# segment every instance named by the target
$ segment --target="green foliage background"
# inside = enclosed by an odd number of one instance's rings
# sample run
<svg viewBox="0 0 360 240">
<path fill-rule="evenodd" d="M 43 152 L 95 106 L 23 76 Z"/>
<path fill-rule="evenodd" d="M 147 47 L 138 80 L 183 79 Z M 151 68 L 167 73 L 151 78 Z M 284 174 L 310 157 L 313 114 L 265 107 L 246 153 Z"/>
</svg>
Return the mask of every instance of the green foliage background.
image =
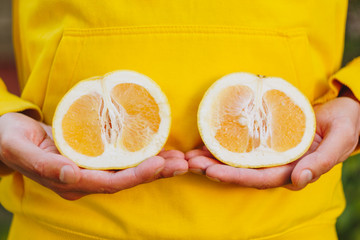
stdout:
<svg viewBox="0 0 360 240">
<path fill-rule="evenodd" d="M 344 212 L 337 221 L 337 231 L 340 240 L 360 240 L 360 155 L 351 157 L 344 163 L 343 172 L 343 182 L 345 194 L 347 201 L 347 206 Z M 354 58 L 360 55 L 360 0 L 349 0 L 349 9 L 347 29 L 345 44 L 344 60 L 343 63 L 346 64 Z M 5 210 L 0 206 L 0 240 L 6 240 L 11 219 L 11 214 Z M 360 75 L 359 80 L 360 82 Z"/>
</svg>

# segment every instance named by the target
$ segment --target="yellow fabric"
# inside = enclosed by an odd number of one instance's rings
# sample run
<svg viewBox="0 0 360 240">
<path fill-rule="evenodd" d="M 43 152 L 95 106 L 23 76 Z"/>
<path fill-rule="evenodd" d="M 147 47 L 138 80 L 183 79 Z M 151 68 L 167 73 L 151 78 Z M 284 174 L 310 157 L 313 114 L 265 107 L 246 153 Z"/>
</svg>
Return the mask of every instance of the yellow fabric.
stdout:
<svg viewBox="0 0 360 240">
<path fill-rule="evenodd" d="M 34 222 L 33 220 L 27 217 L 20 215 L 16 215 L 12 223 L 12 229 L 21 229 L 21 231 L 17 231 L 13 230 L 10 234 L 9 239 L 19 239 L 24 240 L 43 239 L 60 240 L 62 239 L 71 240 L 105 239 L 95 236 L 91 235 L 87 235 L 83 233 L 71 232 L 65 232 L 59 229 L 54 226 L 50 226 L 43 223 Z M 290 229 L 283 233 L 277 234 L 276 236 L 266 237 L 260 237 L 255 239 L 262 240 L 290 240 L 305 239 L 309 240 L 330 239 L 336 239 L 336 232 L 334 224 L 325 223 L 319 224 L 303 226 L 302 228 Z M 33 233 L 25 235 L 24 232 L 31 233 L 29 232 Z M 138 238 L 132 238 L 135 239 L 140 239 Z M 220 237 L 219 239 L 224 239 Z"/>
<path fill-rule="evenodd" d="M 159 84 L 169 99 L 173 116 L 171 133 L 166 147 L 188 151 L 201 143 L 196 126 L 196 113 L 199 101 L 206 90 L 215 80 L 228 73 L 243 71 L 264 75 L 282 77 L 296 86 L 313 102 L 324 97 L 332 86 L 334 92 L 327 100 L 337 96 L 337 89 L 327 81 L 333 76 L 351 88 L 359 98 L 359 81 L 355 81 L 358 64 L 352 64 L 335 74 L 340 69 L 347 4 L 345 0 L 292 1 L 282 0 L 265 1 L 225 0 L 156 0 L 143 1 L 111 0 L 106 1 L 64 0 L 43 1 L 13 0 L 14 39 L 23 100 L 17 99 L 7 111 L 17 111 L 16 104 L 21 105 L 25 101 L 39 107 L 46 123 L 50 125 L 56 105 L 67 90 L 80 80 L 118 69 L 135 70 L 148 76 Z M 15 213 L 15 223 L 11 231 L 10 239 L 27 239 L 30 231 L 26 226 L 27 222 L 33 226 L 31 236 L 41 236 L 49 240 L 55 231 L 59 238 L 68 239 L 89 236 L 99 239 L 321 239 L 336 239 L 334 232 L 334 223 L 345 207 L 341 181 L 341 164 L 301 191 L 294 192 L 283 188 L 260 190 L 244 188 L 212 182 L 204 177 L 192 174 L 161 180 L 109 195 L 91 195 L 76 201 L 63 200 L 51 191 L 17 173 L 3 178 L 0 184 L 0 201 L 6 208 Z M 1 91 L 1 97 L 8 101 L 11 97 Z"/>
<path fill-rule="evenodd" d="M 356 58 L 352 61 L 349 64 L 333 75 L 332 79 L 340 82 L 350 88 L 353 92 L 357 99 L 360 99 L 360 86 L 359 82 L 360 78 L 360 57 L 359 57 L 357 58 Z"/>
<path fill-rule="evenodd" d="M 360 85 L 358 81 L 359 78 L 360 80 L 360 57 L 358 57 L 353 60 L 343 68 L 338 71 L 329 78 L 328 83 L 330 88 L 329 88 L 328 92 L 315 101 L 317 103 L 322 103 L 332 99 L 338 96 L 339 93 L 342 85 L 344 85 L 351 89 L 357 99 L 360 99 Z"/>
<path fill-rule="evenodd" d="M 359 82 L 360 76 L 360 57 L 357 57 L 348 64 L 343 68 L 330 77 L 328 81 L 329 89 L 326 94 L 325 94 L 315 101 L 314 104 L 320 104 L 332 99 L 338 96 L 342 86 L 346 86 L 351 89 L 357 99 L 360 99 L 360 86 Z M 360 153 L 360 143 L 358 145 L 351 155 L 355 155 Z"/>
<path fill-rule="evenodd" d="M 0 77 L 0 116 L 6 113 L 11 112 L 21 112 L 25 110 L 29 110 L 33 111 L 32 116 L 36 116 L 34 117 L 39 120 L 41 119 L 41 112 L 39 107 L 34 104 L 30 102 L 20 98 L 8 92 L 6 87 L 4 83 Z"/>
</svg>

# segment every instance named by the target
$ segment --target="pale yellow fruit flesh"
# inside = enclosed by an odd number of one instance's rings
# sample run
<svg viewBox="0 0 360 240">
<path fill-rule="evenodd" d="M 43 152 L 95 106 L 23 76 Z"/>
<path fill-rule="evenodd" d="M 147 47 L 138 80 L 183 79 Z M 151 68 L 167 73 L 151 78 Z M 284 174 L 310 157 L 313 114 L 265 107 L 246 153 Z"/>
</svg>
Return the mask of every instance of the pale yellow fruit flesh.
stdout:
<svg viewBox="0 0 360 240">
<path fill-rule="evenodd" d="M 286 94 L 278 90 L 270 90 L 265 93 L 263 97 L 266 103 L 271 114 L 271 139 L 271 143 L 269 147 L 276 151 L 281 152 L 285 151 L 297 146 L 300 143 L 305 131 L 305 115 L 303 111 L 296 105 L 293 102 Z"/>
<path fill-rule="evenodd" d="M 122 143 L 127 150 L 134 152 L 139 150 L 146 146 L 151 141 L 151 136 L 158 131 L 161 119 L 159 113 L 159 108 L 155 100 L 146 89 L 138 85 L 130 83 L 123 83 L 125 84 L 120 84 L 114 87 L 111 92 L 111 96 L 119 105 L 123 107 L 126 113 L 124 121 L 126 123 L 124 126 L 122 136 Z"/>
<path fill-rule="evenodd" d="M 104 151 L 104 145 L 101 138 L 101 127 L 99 115 L 99 111 L 102 97 L 98 94 L 89 94 L 81 97 L 76 100 L 70 107 L 68 111 L 65 115 L 62 122 L 62 126 L 64 138 L 67 143 L 74 149 L 78 152 L 85 155 L 94 157 L 101 155 Z"/>
<path fill-rule="evenodd" d="M 250 138 L 248 133 L 249 131 L 248 126 L 240 123 L 239 119 L 244 118 L 244 117 L 241 111 L 247 107 L 249 102 L 253 97 L 251 89 L 245 86 L 233 86 L 235 87 L 230 87 L 224 90 L 219 94 L 218 99 L 215 103 L 214 110 L 215 115 L 213 118 L 213 126 L 217 129 L 215 137 L 222 146 L 230 151 L 235 152 L 244 152 L 248 149 Z"/>
<path fill-rule="evenodd" d="M 304 112 L 283 92 L 278 90 L 269 90 L 264 93 L 261 99 L 261 105 L 256 106 L 254 92 L 249 87 L 240 85 L 234 85 L 226 88 L 219 93 L 217 100 L 214 104 L 213 108 L 212 123 L 213 128 L 216 130 L 215 139 L 219 142 L 221 146 L 230 151 L 238 153 L 250 152 L 260 147 L 265 147 L 278 152 L 283 152 L 295 147 L 300 143 L 304 134 L 306 121 Z"/>
<path fill-rule="evenodd" d="M 91 93 L 82 96 L 74 101 L 63 118 L 62 127 L 64 138 L 71 148 L 81 154 L 93 157 L 103 154 L 104 150 L 104 141 L 114 145 L 125 149 L 130 152 L 136 152 L 147 146 L 151 140 L 153 135 L 158 131 L 161 119 L 159 113 L 159 108 L 155 100 L 144 87 L 131 83 L 123 83 L 115 86 L 111 91 L 110 96 L 112 108 L 106 106 L 104 97 L 96 93 Z M 116 116 L 111 118 L 109 115 Z M 120 141 L 121 146 L 118 145 Z"/>
</svg>

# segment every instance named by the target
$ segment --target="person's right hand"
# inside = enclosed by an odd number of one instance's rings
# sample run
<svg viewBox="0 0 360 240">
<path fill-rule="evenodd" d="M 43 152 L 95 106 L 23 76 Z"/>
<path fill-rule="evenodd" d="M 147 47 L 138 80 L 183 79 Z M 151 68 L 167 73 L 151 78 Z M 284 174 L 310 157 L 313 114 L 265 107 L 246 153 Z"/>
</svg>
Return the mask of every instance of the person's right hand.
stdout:
<svg viewBox="0 0 360 240">
<path fill-rule="evenodd" d="M 137 166 L 123 170 L 117 171 L 109 171 L 91 170 L 79 168 L 76 164 L 59 153 L 52 139 L 51 127 L 37 121 L 20 113 L 9 113 L 0 117 L 0 161 L 11 169 L 19 172 L 46 187 L 52 190 L 64 198 L 70 200 L 75 200 L 92 193 L 114 193 L 124 189 L 130 188 L 143 183 L 149 182 L 162 177 L 170 177 L 186 173 L 188 169 L 188 165 L 183 153 L 175 150 L 163 151 L 156 156 L 149 158 Z"/>
</svg>

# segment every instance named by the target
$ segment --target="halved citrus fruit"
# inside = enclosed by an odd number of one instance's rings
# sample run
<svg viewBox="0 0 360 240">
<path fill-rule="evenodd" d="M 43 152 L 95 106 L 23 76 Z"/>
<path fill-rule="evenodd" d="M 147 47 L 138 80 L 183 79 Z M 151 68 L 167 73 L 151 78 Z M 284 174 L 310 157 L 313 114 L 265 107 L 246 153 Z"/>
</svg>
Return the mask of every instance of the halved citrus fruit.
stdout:
<svg viewBox="0 0 360 240">
<path fill-rule="evenodd" d="M 122 169 L 137 165 L 147 158 L 155 155 L 161 150 L 167 139 L 170 129 L 170 109 L 167 98 L 156 83 L 142 74 L 130 71 L 117 71 L 106 74 L 102 77 L 96 77 L 79 82 L 65 95 L 58 105 L 53 120 L 53 135 L 56 145 L 61 153 L 83 167 L 93 169 Z"/>
<path fill-rule="evenodd" d="M 231 166 L 256 168 L 282 165 L 296 160 L 306 152 L 312 143 L 316 128 L 315 117 L 312 106 L 306 97 L 295 87 L 283 79 L 274 77 L 266 77 L 245 73 L 234 73 L 223 77 L 212 85 L 204 96 L 200 104 L 198 114 L 198 126 L 203 142 L 211 153 L 219 160 Z"/>
</svg>

